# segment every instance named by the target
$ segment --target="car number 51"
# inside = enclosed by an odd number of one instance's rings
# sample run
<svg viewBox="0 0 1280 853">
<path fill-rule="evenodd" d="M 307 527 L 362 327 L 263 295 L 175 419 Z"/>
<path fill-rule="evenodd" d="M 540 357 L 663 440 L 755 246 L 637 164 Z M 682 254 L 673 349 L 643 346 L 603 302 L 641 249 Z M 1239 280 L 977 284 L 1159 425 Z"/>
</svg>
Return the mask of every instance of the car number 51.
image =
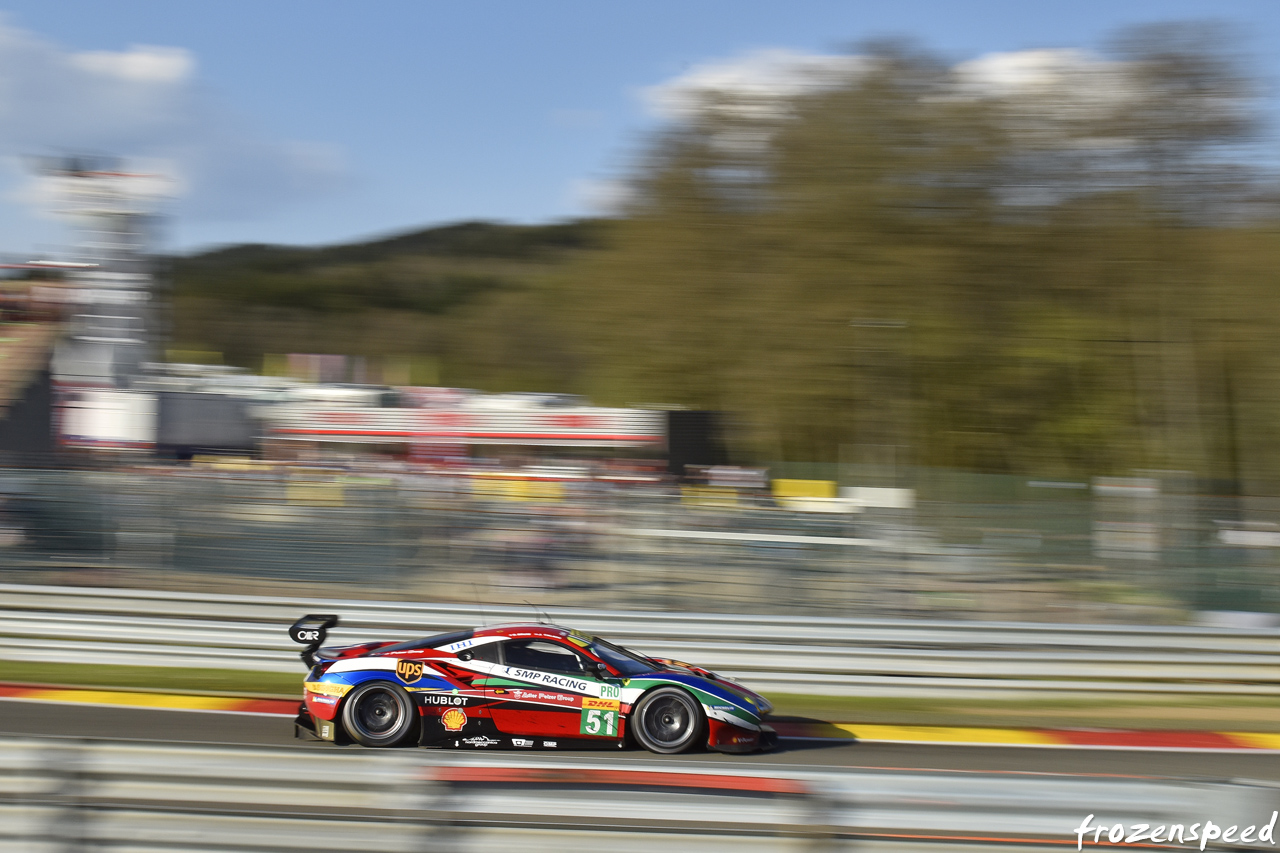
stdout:
<svg viewBox="0 0 1280 853">
<path fill-rule="evenodd" d="M 618 711 L 608 711 L 597 709 L 591 709 L 582 711 L 580 733 L 586 735 L 611 737 L 616 736 Z"/>
</svg>

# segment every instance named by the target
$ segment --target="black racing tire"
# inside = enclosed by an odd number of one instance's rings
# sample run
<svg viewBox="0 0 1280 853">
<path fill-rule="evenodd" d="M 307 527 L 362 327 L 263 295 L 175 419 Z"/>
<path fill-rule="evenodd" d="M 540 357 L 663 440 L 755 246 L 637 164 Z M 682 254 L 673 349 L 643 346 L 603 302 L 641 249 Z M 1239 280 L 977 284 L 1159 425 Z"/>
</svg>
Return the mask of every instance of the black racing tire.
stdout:
<svg viewBox="0 0 1280 853">
<path fill-rule="evenodd" d="M 402 687 L 387 681 L 378 680 L 365 682 L 351 691 L 346 698 L 341 715 L 344 728 L 354 741 L 368 747 L 392 747 L 403 743 L 414 730 L 418 717 L 411 697 Z"/>
<path fill-rule="evenodd" d="M 702 742 L 706 725 L 704 712 L 700 703 L 685 690 L 675 687 L 662 687 L 645 694 L 637 704 L 630 718 L 630 728 L 634 738 L 646 749 L 657 754 L 674 754 L 688 751 Z"/>
</svg>

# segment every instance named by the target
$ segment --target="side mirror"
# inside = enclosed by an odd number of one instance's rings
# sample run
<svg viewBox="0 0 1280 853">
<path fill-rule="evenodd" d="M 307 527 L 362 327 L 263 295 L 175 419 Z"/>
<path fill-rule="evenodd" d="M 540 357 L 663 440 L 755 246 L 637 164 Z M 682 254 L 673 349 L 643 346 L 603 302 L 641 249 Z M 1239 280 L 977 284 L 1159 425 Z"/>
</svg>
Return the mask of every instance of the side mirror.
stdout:
<svg viewBox="0 0 1280 853">
<path fill-rule="evenodd" d="M 474 656 L 472 652 L 468 650 L 464 650 L 457 653 L 458 660 L 463 661 L 468 661 L 472 660 Z"/>
<path fill-rule="evenodd" d="M 610 675 L 608 668 L 603 662 L 595 661 L 589 663 L 589 671 L 597 677 L 604 678 Z"/>
</svg>

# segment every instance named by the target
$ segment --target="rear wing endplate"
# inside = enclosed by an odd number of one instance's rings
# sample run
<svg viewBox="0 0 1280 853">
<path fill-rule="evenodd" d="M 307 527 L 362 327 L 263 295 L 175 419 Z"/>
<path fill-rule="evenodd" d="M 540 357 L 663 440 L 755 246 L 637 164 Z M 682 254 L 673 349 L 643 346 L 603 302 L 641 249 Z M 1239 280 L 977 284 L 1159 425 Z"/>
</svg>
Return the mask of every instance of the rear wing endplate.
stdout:
<svg viewBox="0 0 1280 853">
<path fill-rule="evenodd" d="M 291 639 L 295 642 L 306 646 L 300 654 L 303 662 L 310 668 L 316 665 L 314 653 L 326 639 L 328 629 L 339 625 L 339 619 L 338 615 L 324 614 L 310 614 L 302 617 L 290 626 L 288 633 Z"/>
</svg>

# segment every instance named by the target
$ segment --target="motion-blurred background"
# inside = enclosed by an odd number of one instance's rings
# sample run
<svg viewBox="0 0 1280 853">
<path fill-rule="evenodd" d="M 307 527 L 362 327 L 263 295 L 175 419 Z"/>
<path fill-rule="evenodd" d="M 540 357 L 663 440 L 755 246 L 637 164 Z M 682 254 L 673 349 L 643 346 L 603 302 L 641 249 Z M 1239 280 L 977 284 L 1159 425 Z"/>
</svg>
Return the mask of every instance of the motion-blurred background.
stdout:
<svg viewBox="0 0 1280 853">
<path fill-rule="evenodd" d="M 626 136 L 623 163 L 589 186 L 597 214 L 559 210 L 532 225 L 479 220 L 419 229 L 406 220 L 388 237 L 173 246 L 176 222 L 222 173 L 180 153 L 201 128 L 189 55 L 176 47 L 76 52 L 6 23 L 11 55 L 65 71 L 68 115 L 115 79 L 130 98 L 169 90 L 157 113 L 180 127 L 99 134 L 64 124 L 4 141 L 21 159 L 28 201 L 62 218 L 61 243 L 14 248 L 2 285 L 0 576 L 9 581 L 244 591 L 612 608 L 1131 623 L 1275 625 L 1280 611 L 1280 384 L 1275 96 L 1264 51 L 1275 13 L 1228 7 L 1225 22 L 1136 23 L 1073 45 L 1000 22 L 1000 3 L 982 8 L 995 37 L 963 56 L 913 40 L 863 41 L 844 51 L 810 52 L 743 38 L 737 59 L 689 62 L 641 91 L 651 120 Z M 297 149 L 270 178 L 323 184 Z M 348 236 L 390 226 L 353 214 L 340 227 Z M 562 126 L 595 126 L 597 114 L 560 110 Z M 401 108 L 413 110 L 414 79 L 399 79 Z M 453 86 L 488 91 L 460 71 Z"/>
</svg>

